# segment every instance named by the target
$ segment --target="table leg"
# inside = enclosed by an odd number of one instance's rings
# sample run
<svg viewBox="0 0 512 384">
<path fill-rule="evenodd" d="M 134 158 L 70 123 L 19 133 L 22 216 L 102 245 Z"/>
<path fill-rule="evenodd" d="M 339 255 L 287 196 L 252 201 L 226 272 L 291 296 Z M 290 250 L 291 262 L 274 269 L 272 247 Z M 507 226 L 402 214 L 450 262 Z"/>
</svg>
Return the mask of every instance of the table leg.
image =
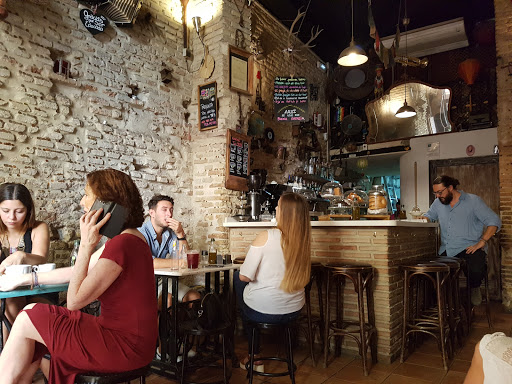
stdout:
<svg viewBox="0 0 512 384">
<path fill-rule="evenodd" d="M 168 279 L 165 277 L 160 277 L 162 284 L 161 301 L 160 324 L 160 336 L 161 356 L 161 360 L 165 362 L 167 355 L 169 331 L 168 326 L 168 310 L 167 306 L 168 286 Z"/>
<path fill-rule="evenodd" d="M 206 293 L 211 292 L 211 274 L 209 273 L 205 273 L 205 291 Z"/>
<path fill-rule="evenodd" d="M 178 319 L 177 315 L 178 307 L 178 277 L 171 277 L 172 281 L 172 303 L 171 318 L 170 341 L 170 357 L 173 364 L 177 364 L 178 349 L 177 345 L 178 325 Z"/>
<path fill-rule="evenodd" d="M 215 279 L 214 288 L 216 293 L 220 293 L 220 273 L 221 272 L 217 271 L 215 273 Z"/>
</svg>

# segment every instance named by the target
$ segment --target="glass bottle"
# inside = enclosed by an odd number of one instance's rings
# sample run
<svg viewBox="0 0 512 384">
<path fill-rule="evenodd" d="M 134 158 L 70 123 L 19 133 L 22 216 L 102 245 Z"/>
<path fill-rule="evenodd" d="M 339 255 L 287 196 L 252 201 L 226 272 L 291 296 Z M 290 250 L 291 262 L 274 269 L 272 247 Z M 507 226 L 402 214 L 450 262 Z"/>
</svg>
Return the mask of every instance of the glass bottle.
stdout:
<svg viewBox="0 0 512 384">
<path fill-rule="evenodd" d="M 208 252 L 209 257 L 208 259 L 208 263 L 212 265 L 217 263 L 217 250 L 216 250 L 214 242 L 215 242 L 215 239 L 212 238 L 210 244 Z"/>
<path fill-rule="evenodd" d="M 171 270 L 178 270 L 179 268 L 179 262 L 177 245 L 177 241 L 175 240 L 173 240 L 170 254 L 168 254 L 166 258 L 172 259 Z"/>
<path fill-rule="evenodd" d="M 80 240 L 75 240 L 74 243 L 74 247 L 70 255 L 70 266 L 74 266 L 76 262 L 76 259 L 78 255 Z"/>
</svg>

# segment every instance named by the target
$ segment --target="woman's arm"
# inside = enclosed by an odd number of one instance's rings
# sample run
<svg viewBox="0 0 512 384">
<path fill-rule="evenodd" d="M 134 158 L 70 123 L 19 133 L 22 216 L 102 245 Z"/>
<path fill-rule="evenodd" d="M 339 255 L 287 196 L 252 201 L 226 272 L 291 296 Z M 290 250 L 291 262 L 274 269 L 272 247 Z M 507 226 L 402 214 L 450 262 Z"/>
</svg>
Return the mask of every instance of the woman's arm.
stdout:
<svg viewBox="0 0 512 384">
<path fill-rule="evenodd" d="M 239 277 L 241 281 L 246 282 L 250 282 L 256 279 L 258 267 L 262 256 L 260 248 L 266 244 L 268 240 L 268 231 L 264 231 L 259 233 L 253 242 L 240 269 Z"/>
<path fill-rule="evenodd" d="M 108 213 L 102 220 L 97 223 L 97 220 L 103 209 L 87 212 L 80 218 L 81 242 L 77 258 L 69 284 L 67 296 L 67 305 L 68 309 L 73 310 L 79 309 L 95 300 L 115 281 L 122 271 L 122 267 L 113 261 L 108 259 L 101 259 L 97 261 L 95 266 L 89 271 L 89 264 L 94 250 L 102 236 L 98 230 L 109 220 L 111 215 Z"/>
<path fill-rule="evenodd" d="M 49 250 L 50 240 L 49 228 L 47 224 L 43 222 L 39 222 L 32 230 L 32 249 L 30 254 L 22 251 L 17 251 L 13 253 L 4 260 L 0 266 L 0 275 L 4 272 L 6 267 L 10 265 L 21 264 L 30 264 L 32 265 L 45 263 L 47 260 Z"/>
<path fill-rule="evenodd" d="M 65 268 L 60 268 L 47 272 L 42 272 L 37 274 L 38 278 L 38 283 L 43 285 L 62 284 L 69 283 L 73 271 L 73 267 L 63 267 Z M 32 284 L 32 273 L 19 275 L 4 275 L 0 276 L 0 291 L 10 291 L 20 286 Z M 94 252 L 90 259 L 88 271 L 91 271 L 96 264 L 103 251 L 105 246 L 104 245 Z"/>
</svg>

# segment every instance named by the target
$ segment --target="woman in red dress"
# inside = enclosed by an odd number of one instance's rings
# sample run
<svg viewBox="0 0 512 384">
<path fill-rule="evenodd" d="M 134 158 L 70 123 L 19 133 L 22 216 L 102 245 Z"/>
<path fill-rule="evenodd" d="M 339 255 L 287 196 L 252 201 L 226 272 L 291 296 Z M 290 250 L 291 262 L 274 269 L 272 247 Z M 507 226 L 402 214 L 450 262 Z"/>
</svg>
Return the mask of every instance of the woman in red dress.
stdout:
<svg viewBox="0 0 512 384">
<path fill-rule="evenodd" d="M 88 173 L 85 194 L 80 203 L 86 213 L 80 219 L 81 242 L 75 266 L 71 268 L 61 268 L 51 272 L 13 277 L 5 276 L 0 277 L 0 289 L 4 290 L 25 284 L 55 284 L 69 281 L 66 308 L 43 304 L 29 304 L 18 316 L 13 326 L 10 336 L 0 357 L 0 383 L 30 383 L 45 352 L 51 353 L 49 383 L 73 384 L 77 373 L 89 371 L 102 372 L 120 372 L 139 368 L 148 364 L 153 359 L 157 338 L 157 309 L 152 256 L 144 237 L 137 229 L 143 222 L 143 208 L 141 196 L 132 179 L 124 173 L 111 169 Z M 105 246 L 94 252 L 102 236 L 98 231 L 110 218 L 110 213 L 97 223 L 101 210 L 90 210 L 96 199 L 113 202 L 125 207 L 128 213 L 121 233 L 106 242 Z M 83 313 L 78 310 L 97 299 L 101 302 L 101 315 L 97 317 Z M 127 311 L 128 307 L 136 310 Z"/>
</svg>

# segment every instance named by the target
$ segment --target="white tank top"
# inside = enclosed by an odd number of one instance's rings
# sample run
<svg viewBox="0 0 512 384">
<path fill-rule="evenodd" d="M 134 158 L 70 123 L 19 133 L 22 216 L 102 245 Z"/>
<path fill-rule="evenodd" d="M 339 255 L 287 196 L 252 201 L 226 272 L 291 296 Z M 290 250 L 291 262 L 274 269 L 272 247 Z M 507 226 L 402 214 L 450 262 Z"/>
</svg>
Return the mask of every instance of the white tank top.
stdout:
<svg viewBox="0 0 512 384">
<path fill-rule="evenodd" d="M 289 293 L 283 291 L 280 287 L 285 271 L 285 266 L 284 257 L 280 242 L 281 240 L 281 232 L 277 229 L 272 229 L 268 231 L 268 239 L 265 245 L 259 247 L 251 246 L 244 262 L 240 269 L 240 273 L 252 280 L 246 287 L 244 291 L 244 302 L 251 308 L 259 312 L 267 314 L 286 314 L 295 312 L 299 310 L 303 307 L 305 302 L 304 289 Z"/>
</svg>

